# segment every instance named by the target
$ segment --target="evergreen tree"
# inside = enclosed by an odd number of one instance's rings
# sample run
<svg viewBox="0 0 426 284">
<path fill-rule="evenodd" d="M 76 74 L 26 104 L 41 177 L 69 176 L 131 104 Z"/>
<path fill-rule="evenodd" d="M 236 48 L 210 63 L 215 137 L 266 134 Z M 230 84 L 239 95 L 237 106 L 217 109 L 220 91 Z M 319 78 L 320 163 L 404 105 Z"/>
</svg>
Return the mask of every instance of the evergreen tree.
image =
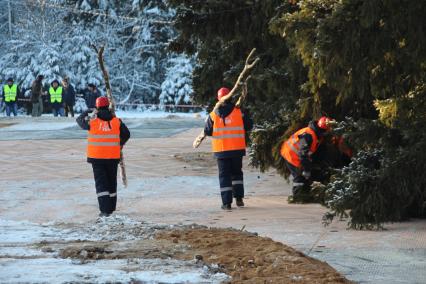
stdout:
<svg viewBox="0 0 426 284">
<path fill-rule="evenodd" d="M 338 171 L 327 190 L 327 204 L 332 210 L 332 216 L 349 213 L 351 217 L 351 226 L 361 228 L 373 225 L 378 226 L 383 222 L 401 220 L 408 216 L 416 216 L 425 214 L 425 181 L 421 174 L 424 170 L 422 161 L 425 157 L 419 149 L 423 146 L 425 115 L 420 106 L 424 106 L 426 53 L 424 32 L 426 25 L 423 15 L 426 11 L 426 3 L 419 1 L 373 1 L 350 0 L 346 1 L 299 1 L 295 13 L 283 15 L 281 19 L 282 33 L 308 69 L 308 80 L 304 85 L 313 98 L 309 107 L 313 112 L 326 113 L 340 119 L 349 116 L 355 120 L 347 125 L 345 135 L 358 154 L 348 168 Z"/>
<path fill-rule="evenodd" d="M 425 180 L 423 176 L 425 122 L 425 57 L 426 3 L 421 1 L 345 0 L 239 1 L 208 1 L 172 0 L 171 4 L 177 9 L 176 28 L 181 32 L 174 44 L 175 49 L 197 54 L 197 67 L 194 72 L 194 89 L 199 102 L 213 102 L 213 92 L 224 83 L 231 84 L 237 75 L 246 51 L 256 46 L 261 54 L 262 64 L 256 70 L 250 89 L 255 95 L 250 96 L 248 106 L 259 125 L 252 135 L 251 162 L 263 171 L 272 166 L 286 174 L 278 150 L 283 140 L 310 120 L 325 114 L 342 121 L 332 135 L 343 136 L 355 153 L 350 165 L 341 169 L 337 168 L 336 155 L 328 144 L 323 146 L 326 160 L 320 161 L 323 174 L 320 201 L 331 209 L 327 220 L 337 215 L 350 214 L 350 225 L 355 228 L 379 227 L 383 222 L 401 220 L 407 217 L 425 215 Z"/>
<path fill-rule="evenodd" d="M 253 141 L 250 154 L 252 163 L 264 170 L 271 166 L 276 166 L 276 151 L 272 150 L 289 125 L 302 94 L 299 87 L 306 75 L 305 71 L 298 58 L 290 53 L 285 42 L 281 40 L 279 35 L 270 33 L 270 21 L 282 11 L 287 11 L 292 6 L 280 0 L 264 1 L 249 1 L 239 0 L 235 1 L 215 0 L 199 1 L 175 0 L 169 2 L 176 10 L 175 27 L 180 33 L 171 46 L 172 50 L 196 55 L 196 66 L 194 70 L 194 79 L 193 84 L 195 101 L 212 106 L 216 99 L 216 91 L 223 86 L 232 87 L 244 64 L 245 57 L 252 48 L 257 48 L 257 54 L 262 59 L 252 74 L 252 78 L 249 84 L 249 94 L 244 106 L 247 112 L 251 113 L 258 124 L 257 129 L 252 137 Z M 283 171 L 283 166 L 278 164 Z"/>
<path fill-rule="evenodd" d="M 12 6 L 16 20 L 13 27 L 15 32 L 9 42 L 2 41 L 0 44 L 4 44 L 4 51 L 0 56 L 0 62 L 4 67 L 0 72 L 2 77 L 13 76 L 24 88 L 28 88 L 37 74 L 45 74 L 47 81 L 69 76 L 73 85 L 79 90 L 86 88 L 88 83 L 94 83 L 102 88 L 103 81 L 95 54 L 91 46 L 93 44 L 106 44 L 105 60 L 110 73 L 113 93 L 121 103 L 160 103 L 161 86 L 166 77 L 167 68 L 170 68 L 175 57 L 168 49 L 169 42 L 177 34 L 170 23 L 175 12 L 167 6 L 165 0 L 136 0 L 132 1 L 116 0 L 57 0 L 35 1 L 25 0 L 13 2 Z M 182 79 L 191 84 L 191 74 L 182 72 L 181 75 L 188 75 Z M 0 29 L 6 37 L 7 29 Z M 8 13 L 2 13 L 0 17 L 7 17 Z"/>
<path fill-rule="evenodd" d="M 180 105 L 183 104 L 187 104 L 191 102 L 191 97 L 193 92 L 192 87 L 192 80 L 193 64 L 191 61 L 191 59 L 186 56 L 181 56 L 177 55 L 179 56 L 174 57 L 169 60 L 170 65 L 167 69 L 166 73 L 166 77 L 161 86 L 162 91 L 159 98 L 161 105 L 170 104 Z"/>
</svg>

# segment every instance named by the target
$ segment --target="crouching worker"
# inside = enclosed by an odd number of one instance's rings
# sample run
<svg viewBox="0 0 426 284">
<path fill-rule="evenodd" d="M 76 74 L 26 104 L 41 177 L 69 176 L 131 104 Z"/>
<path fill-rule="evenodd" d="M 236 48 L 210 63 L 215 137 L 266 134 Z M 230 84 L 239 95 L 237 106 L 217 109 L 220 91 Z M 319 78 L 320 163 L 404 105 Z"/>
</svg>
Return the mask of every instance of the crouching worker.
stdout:
<svg viewBox="0 0 426 284">
<path fill-rule="evenodd" d="M 90 109 L 81 114 L 77 119 L 78 124 L 83 130 L 88 130 L 87 157 L 87 161 L 92 164 L 100 212 L 99 217 L 106 217 L 113 213 L 116 209 L 117 197 L 117 171 L 120 158 L 120 150 L 130 137 L 130 132 L 124 123 L 118 118 L 113 115 L 109 109 L 109 100 L 105 97 L 100 97 L 96 99 L 96 108 L 93 113 L 93 117 L 90 117 Z"/>
<path fill-rule="evenodd" d="M 212 136 L 212 149 L 217 160 L 219 172 L 219 178 L 222 203 L 222 209 L 227 210 L 232 210 L 231 204 L 234 196 L 237 207 L 243 207 L 244 190 L 242 164 L 242 160 L 246 153 L 245 132 L 251 130 L 253 125 L 252 121 L 243 114 L 240 108 L 237 108 L 232 102 L 226 102 L 216 110 L 218 111 L 210 113 L 205 126 L 204 133 L 208 136 Z M 217 99 L 219 100 L 230 92 L 227 88 L 219 88 Z"/>
<path fill-rule="evenodd" d="M 293 185 L 292 189 L 293 195 L 289 200 L 293 202 L 311 202 L 310 191 L 310 183 L 312 159 L 311 157 L 317 150 L 322 141 L 324 134 L 331 129 L 330 128 L 331 119 L 326 117 L 322 117 L 317 121 L 311 121 L 308 126 L 299 130 L 295 133 L 286 141 L 281 145 L 281 155 L 284 159 L 287 167 L 293 177 Z"/>
</svg>

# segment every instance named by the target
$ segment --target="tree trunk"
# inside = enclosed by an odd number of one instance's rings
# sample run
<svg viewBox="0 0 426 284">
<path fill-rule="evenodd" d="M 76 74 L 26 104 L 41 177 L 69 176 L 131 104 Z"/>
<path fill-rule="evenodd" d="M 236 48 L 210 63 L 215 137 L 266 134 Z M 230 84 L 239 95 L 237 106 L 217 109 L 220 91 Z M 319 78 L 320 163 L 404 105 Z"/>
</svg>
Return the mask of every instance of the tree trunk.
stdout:
<svg viewBox="0 0 426 284">
<path fill-rule="evenodd" d="M 10 40 L 12 37 L 12 17 L 11 4 L 11 0 L 8 0 L 8 20 L 9 34 Z"/>
</svg>

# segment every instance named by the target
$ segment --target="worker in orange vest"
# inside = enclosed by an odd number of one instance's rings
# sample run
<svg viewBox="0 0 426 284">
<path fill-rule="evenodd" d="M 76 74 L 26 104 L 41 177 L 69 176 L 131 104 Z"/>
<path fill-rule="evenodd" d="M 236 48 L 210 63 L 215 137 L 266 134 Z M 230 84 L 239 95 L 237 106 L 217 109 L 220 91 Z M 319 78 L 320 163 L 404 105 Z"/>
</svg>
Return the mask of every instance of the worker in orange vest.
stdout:
<svg viewBox="0 0 426 284">
<path fill-rule="evenodd" d="M 207 136 L 212 136 L 212 150 L 217 160 L 219 172 L 219 178 L 222 203 L 222 209 L 231 211 L 232 207 L 233 196 L 236 200 L 236 204 L 239 208 L 244 206 L 244 189 L 242 165 L 242 160 L 246 153 L 246 147 L 245 136 L 246 132 L 251 130 L 253 126 L 252 120 L 243 114 L 240 108 L 238 108 L 232 103 L 227 101 L 215 111 L 211 113 L 206 121 L 204 132 Z M 222 87 L 217 93 L 218 100 L 230 93 L 230 89 Z"/>
<path fill-rule="evenodd" d="M 293 176 L 293 186 L 292 190 L 293 194 L 293 200 L 296 202 L 299 196 L 303 198 L 304 195 L 309 194 L 310 188 L 311 167 L 312 161 L 311 157 L 317 150 L 325 133 L 330 130 L 330 125 L 331 119 L 324 116 L 317 121 L 311 121 L 308 126 L 299 130 L 281 145 L 281 155 L 284 159 L 287 167 Z"/>
<path fill-rule="evenodd" d="M 93 118 L 88 115 L 94 110 L 90 109 L 84 112 L 77 118 L 77 122 L 82 129 L 88 130 L 87 147 L 87 161 L 92 164 L 98 201 L 100 212 L 99 217 L 107 217 L 116 210 L 117 196 L 117 174 L 118 164 L 120 160 L 120 150 L 130 137 L 130 133 L 126 125 L 109 110 L 109 100 L 105 97 L 100 97 L 96 99 L 96 107 Z"/>
</svg>

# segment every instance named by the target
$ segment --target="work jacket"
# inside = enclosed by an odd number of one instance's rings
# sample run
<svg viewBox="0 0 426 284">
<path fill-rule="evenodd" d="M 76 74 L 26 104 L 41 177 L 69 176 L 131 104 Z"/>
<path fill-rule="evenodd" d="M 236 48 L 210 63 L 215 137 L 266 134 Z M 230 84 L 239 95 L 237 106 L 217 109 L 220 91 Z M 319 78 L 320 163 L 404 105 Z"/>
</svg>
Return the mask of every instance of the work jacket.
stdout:
<svg viewBox="0 0 426 284">
<path fill-rule="evenodd" d="M 315 122 L 311 122 L 308 127 L 303 128 L 299 130 L 295 133 L 287 140 L 282 144 L 280 153 L 283 158 L 288 162 L 294 166 L 298 168 L 309 171 L 311 170 L 311 157 L 317 150 L 321 142 L 324 131 L 318 128 Z"/>
<path fill-rule="evenodd" d="M 99 118 L 95 118 L 90 120 L 90 129 L 88 133 L 87 144 L 87 157 L 94 159 L 120 159 L 120 121 L 116 116 L 109 121 L 104 121 Z"/>
<path fill-rule="evenodd" d="M 87 158 L 88 163 L 118 163 L 120 159 L 120 147 L 126 143 L 130 137 L 130 131 L 120 119 L 116 117 L 107 109 L 100 109 L 95 118 L 91 119 L 89 115 L 94 110 L 88 110 L 82 113 L 76 120 L 79 126 L 83 129 L 89 131 L 88 135 Z M 117 140 L 117 132 L 119 137 Z M 119 153 L 117 155 L 117 148 Z M 118 140 L 118 148 L 117 146 L 117 142 Z M 103 142 L 100 145 L 99 142 Z M 102 144 L 107 143 L 109 144 Z"/>
<path fill-rule="evenodd" d="M 214 123 L 213 125 L 212 142 L 212 149 L 214 153 L 229 151 L 241 150 L 245 150 L 246 146 L 245 139 L 245 133 L 243 121 L 242 114 L 240 109 L 234 108 L 230 115 L 223 119 L 215 113 L 213 111 L 210 115 Z"/>
<path fill-rule="evenodd" d="M 251 119 L 242 112 L 240 108 L 235 107 L 235 105 L 231 103 L 226 103 L 210 114 L 208 118 L 207 117 L 204 133 L 208 136 L 212 136 L 212 150 L 216 158 L 226 158 L 241 157 L 245 155 L 246 151 L 245 134 L 252 129 L 253 123 Z"/>
</svg>

